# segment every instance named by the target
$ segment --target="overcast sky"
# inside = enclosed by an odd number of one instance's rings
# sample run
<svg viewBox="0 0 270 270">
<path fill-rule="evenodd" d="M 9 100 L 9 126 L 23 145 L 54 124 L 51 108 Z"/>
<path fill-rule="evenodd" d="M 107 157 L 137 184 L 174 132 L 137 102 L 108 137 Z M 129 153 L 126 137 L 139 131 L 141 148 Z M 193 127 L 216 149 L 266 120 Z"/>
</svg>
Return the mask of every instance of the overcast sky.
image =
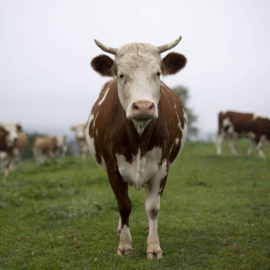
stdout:
<svg viewBox="0 0 270 270">
<path fill-rule="evenodd" d="M 165 0 L 136 1 L 98 0 L 48 0 L 44 1 L 34 0 L 0 0 L 0 123 L 20 122 L 26 131 L 35 131 L 52 134 L 62 133 L 72 136 L 71 125 L 86 121 L 92 106 L 97 98 L 102 87 L 109 78 L 101 77 L 91 69 L 89 63 L 92 58 L 103 53 L 94 43 L 95 38 L 107 45 L 116 47 L 133 42 L 145 42 L 158 46 L 172 41 L 182 34 L 182 39 L 178 46 L 171 50 L 184 54 L 188 60 L 186 67 L 178 74 L 168 77 L 164 77 L 163 81 L 171 87 L 182 85 L 188 88 L 190 92 L 189 105 L 199 117 L 197 125 L 202 133 L 215 132 L 217 128 L 217 113 L 221 110 L 235 110 L 245 112 L 254 112 L 270 117 L 270 1 L 266 0 L 203 0 Z"/>
</svg>

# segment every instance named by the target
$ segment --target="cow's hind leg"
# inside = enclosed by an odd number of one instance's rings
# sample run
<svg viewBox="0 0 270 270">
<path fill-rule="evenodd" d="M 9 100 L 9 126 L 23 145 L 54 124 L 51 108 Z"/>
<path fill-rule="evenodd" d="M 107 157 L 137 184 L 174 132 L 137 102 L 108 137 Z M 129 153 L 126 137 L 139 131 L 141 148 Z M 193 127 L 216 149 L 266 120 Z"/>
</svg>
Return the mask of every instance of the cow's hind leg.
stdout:
<svg viewBox="0 0 270 270">
<path fill-rule="evenodd" d="M 113 170 L 111 173 L 112 170 L 107 170 L 110 182 L 111 185 L 117 200 L 121 221 L 119 221 L 118 228 L 120 232 L 120 239 L 118 248 L 117 253 L 119 255 L 132 253 L 132 239 L 129 226 L 129 216 L 131 212 L 132 206 L 131 201 L 128 195 L 128 185 L 125 183 L 117 170 Z"/>
<path fill-rule="evenodd" d="M 260 136 L 256 137 L 256 140 L 255 138 L 257 145 L 257 149 L 260 157 L 264 159 L 265 159 L 265 155 L 262 149 L 263 141 L 264 143 L 264 138 L 262 137 L 258 137 Z"/>
<path fill-rule="evenodd" d="M 249 148 L 247 154 L 248 157 L 250 157 L 252 153 L 253 149 L 255 145 L 255 142 L 252 140 Z"/>
<path fill-rule="evenodd" d="M 235 156 L 236 157 L 237 155 L 238 157 L 238 155 L 235 148 L 233 143 L 233 139 L 231 138 L 229 138 L 228 141 L 228 145 L 234 157 Z"/>
<path fill-rule="evenodd" d="M 148 217 L 149 231 L 147 242 L 147 258 L 151 260 L 156 253 L 157 259 L 161 259 L 163 256 L 163 252 L 160 247 L 160 243 L 158 235 L 158 216 L 160 208 L 160 202 L 161 194 L 165 186 L 166 181 L 167 177 L 167 172 L 164 177 L 164 170 L 162 173 L 158 173 L 157 175 L 147 186 L 148 195 L 145 204 L 146 212 Z"/>
</svg>

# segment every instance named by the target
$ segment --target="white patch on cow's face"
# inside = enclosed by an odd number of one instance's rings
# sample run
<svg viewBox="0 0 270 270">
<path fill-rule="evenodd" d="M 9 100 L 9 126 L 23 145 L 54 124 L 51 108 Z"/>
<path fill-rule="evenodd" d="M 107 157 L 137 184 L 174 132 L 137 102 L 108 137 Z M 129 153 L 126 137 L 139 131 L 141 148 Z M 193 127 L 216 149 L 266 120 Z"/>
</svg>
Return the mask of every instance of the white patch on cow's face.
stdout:
<svg viewBox="0 0 270 270">
<path fill-rule="evenodd" d="M 6 143 L 8 147 L 9 147 L 13 146 L 14 142 L 18 139 L 17 126 L 18 125 L 12 124 L 3 124 L 4 128 L 8 131 L 8 135 L 6 137 Z"/>
<path fill-rule="evenodd" d="M 132 163 L 127 162 L 124 155 L 117 154 L 115 155 L 117 160 L 118 168 L 119 171 L 124 180 L 130 184 L 133 184 L 136 188 L 138 190 L 154 177 L 158 171 L 162 152 L 161 148 L 156 147 L 150 151 L 145 154 L 145 156 L 141 157 L 140 149 L 137 154 L 132 156 Z"/>
<path fill-rule="evenodd" d="M 75 130 L 75 135 L 77 139 L 81 139 L 85 138 L 85 124 L 80 124 L 73 127 L 74 132 Z"/>
<path fill-rule="evenodd" d="M 135 44 L 137 43 L 124 46 L 118 50 L 115 60 L 115 64 L 117 72 L 118 92 L 119 99 L 122 106 L 126 112 L 126 116 L 128 119 L 132 118 L 132 104 L 139 101 L 146 101 L 154 104 L 155 110 L 153 117 L 158 118 L 158 104 L 160 97 L 160 77 L 157 73 L 161 73 L 161 64 L 162 60 L 160 56 L 157 48 L 149 44 Z"/>
<path fill-rule="evenodd" d="M 58 135 L 60 136 L 55 136 L 56 140 L 57 147 L 63 147 L 66 143 L 66 136 Z"/>
</svg>

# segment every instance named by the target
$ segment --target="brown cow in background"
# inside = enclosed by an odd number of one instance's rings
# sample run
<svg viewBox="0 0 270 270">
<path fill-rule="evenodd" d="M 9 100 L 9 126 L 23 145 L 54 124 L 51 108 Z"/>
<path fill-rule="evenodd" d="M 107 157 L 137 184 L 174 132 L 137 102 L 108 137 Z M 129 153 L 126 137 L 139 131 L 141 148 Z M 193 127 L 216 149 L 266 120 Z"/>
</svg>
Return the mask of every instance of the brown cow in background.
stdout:
<svg viewBox="0 0 270 270">
<path fill-rule="evenodd" d="M 259 155 L 261 158 L 265 158 L 262 148 L 263 143 L 270 140 L 270 120 L 266 117 L 251 113 L 243 113 L 231 111 L 225 112 L 220 112 L 218 116 L 218 131 L 216 139 L 217 155 L 221 155 L 222 151 L 222 143 L 224 139 L 228 141 L 229 148 L 234 156 L 237 156 L 237 153 L 234 147 L 233 140 L 240 138 L 247 138 L 251 139 L 251 144 L 248 150 L 247 155 L 250 157 L 254 146 L 256 145 L 258 150 Z"/>
<path fill-rule="evenodd" d="M 66 136 L 47 136 L 43 137 L 37 137 L 34 142 L 33 148 L 33 152 L 35 160 L 39 163 L 40 163 L 44 162 L 45 158 L 54 158 L 63 157 L 66 155 L 67 149 L 66 140 Z"/>
<path fill-rule="evenodd" d="M 21 127 L 18 131 L 18 138 L 15 144 L 13 152 L 14 156 L 15 170 L 17 170 L 19 169 L 19 165 L 21 157 L 21 155 L 27 144 L 27 137 L 24 131 L 23 131 Z"/>
</svg>

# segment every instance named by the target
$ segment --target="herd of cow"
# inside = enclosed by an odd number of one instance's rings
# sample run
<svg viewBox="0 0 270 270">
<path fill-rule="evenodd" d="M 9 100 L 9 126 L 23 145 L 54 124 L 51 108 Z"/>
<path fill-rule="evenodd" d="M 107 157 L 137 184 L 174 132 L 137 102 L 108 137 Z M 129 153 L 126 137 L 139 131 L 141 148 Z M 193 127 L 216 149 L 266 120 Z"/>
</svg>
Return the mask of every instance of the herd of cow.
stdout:
<svg viewBox="0 0 270 270">
<path fill-rule="evenodd" d="M 0 169 L 4 171 L 6 177 L 10 171 L 19 169 L 19 164 L 21 155 L 27 144 L 27 136 L 23 130 L 22 126 L 19 124 L 0 124 Z M 56 136 L 48 136 L 36 137 L 33 144 L 32 148 L 33 154 L 34 159 L 39 163 L 43 163 L 46 158 L 61 158 L 65 157 L 68 149 L 67 141 L 67 137 L 63 135 Z M 79 148 L 80 154 L 83 159 L 87 158 L 89 153 L 85 137 L 85 131 L 86 124 L 78 124 L 80 125 L 73 126 L 72 129 L 75 133 L 75 137 Z M 14 163 L 15 169 L 13 166 Z"/>
<path fill-rule="evenodd" d="M 128 185 L 133 185 L 138 190 L 145 187 L 147 196 L 145 206 L 148 219 L 149 232 L 147 242 L 147 258 L 152 259 L 155 254 L 158 260 L 163 257 L 158 235 L 158 225 L 157 221 L 160 208 L 160 200 L 166 184 L 169 168 L 183 147 L 187 134 L 187 118 L 181 101 L 177 95 L 160 80 L 161 75 L 173 75 L 185 67 L 187 60 L 184 55 L 177 53 L 170 53 L 162 59 L 161 54 L 177 45 L 181 39 L 181 37 L 171 43 L 157 47 L 144 43 L 131 43 L 118 48 L 109 47 L 96 40 L 96 44 L 104 51 L 115 56 L 114 60 L 105 54 L 95 57 L 91 62 L 92 68 L 102 76 L 108 76 L 114 78 L 106 83 L 92 109 L 86 125 L 77 125 L 72 128 L 75 132 L 77 142 L 81 151 L 82 157 L 87 158 L 88 148 L 91 155 L 102 168 L 107 171 L 109 181 L 116 198 L 120 216 L 117 229 L 120 238 L 117 255 L 132 253 L 132 239 L 130 231 L 129 220 L 132 204 L 128 194 Z M 247 137 L 252 139 L 252 143 L 248 153 L 249 157 L 254 146 L 257 145 L 260 157 L 265 158 L 262 148 L 263 141 L 270 140 L 270 122 L 268 118 L 253 114 L 247 114 L 229 111 L 220 113 L 218 119 L 219 126 L 216 141 L 218 156 L 222 151 L 221 147 L 223 139 L 228 140 L 229 146 L 233 154 L 238 155 L 233 145 L 233 139 L 240 137 Z M 51 157 L 65 155 L 66 150 L 63 146 L 66 138 L 47 137 L 36 139 L 33 148 L 34 155 L 37 160 L 42 160 L 45 154 Z M 14 125 L 8 130 L 3 124 L 0 128 L 0 150 L 5 151 L 7 155 L 15 156 L 20 152 L 19 134 L 23 134 L 20 126 Z M 16 139 L 12 141 L 4 140 L 5 136 L 10 136 L 16 130 Z"/>
</svg>

